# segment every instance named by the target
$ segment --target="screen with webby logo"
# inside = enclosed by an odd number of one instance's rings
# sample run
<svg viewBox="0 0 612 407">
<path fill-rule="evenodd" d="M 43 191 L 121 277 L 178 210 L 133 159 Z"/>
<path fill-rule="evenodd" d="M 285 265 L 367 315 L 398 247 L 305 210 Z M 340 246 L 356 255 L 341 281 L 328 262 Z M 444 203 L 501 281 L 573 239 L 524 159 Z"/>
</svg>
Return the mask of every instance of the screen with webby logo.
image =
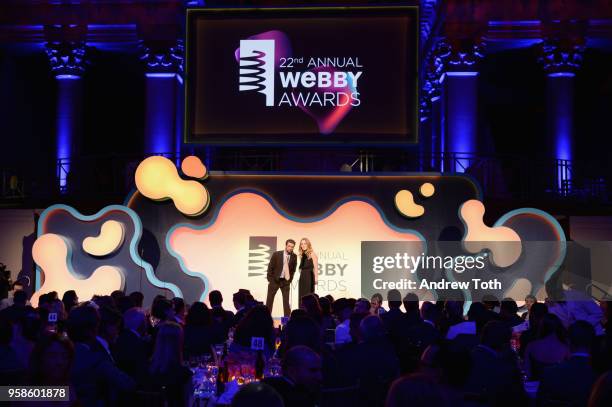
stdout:
<svg viewBox="0 0 612 407">
<path fill-rule="evenodd" d="M 186 119 L 185 142 L 209 144 L 332 144 L 380 145 L 417 143 L 417 87 L 418 25 L 417 9 L 413 7 L 371 7 L 367 8 L 333 8 L 189 10 L 187 20 Z"/>
</svg>

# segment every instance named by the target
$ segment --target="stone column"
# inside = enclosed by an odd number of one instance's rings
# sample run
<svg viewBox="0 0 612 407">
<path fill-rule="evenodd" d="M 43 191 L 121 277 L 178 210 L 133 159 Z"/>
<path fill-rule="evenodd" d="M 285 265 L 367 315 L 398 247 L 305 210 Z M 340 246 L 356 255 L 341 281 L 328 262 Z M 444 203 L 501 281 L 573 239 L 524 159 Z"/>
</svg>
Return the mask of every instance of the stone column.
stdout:
<svg viewBox="0 0 612 407">
<path fill-rule="evenodd" d="M 57 175 L 60 191 L 64 193 L 68 191 L 71 166 L 71 159 L 79 155 L 83 132 L 83 82 L 82 78 L 85 68 L 85 42 L 47 42 L 46 49 L 52 71 L 55 76 L 57 84 L 56 142 Z"/>
<path fill-rule="evenodd" d="M 470 165 L 470 158 L 479 151 L 478 144 L 478 73 L 477 66 L 483 55 L 484 43 L 470 40 L 455 41 L 451 42 L 442 39 L 438 46 L 438 62 L 440 75 L 441 95 L 441 114 L 440 125 L 441 129 L 440 142 L 446 157 L 443 170 L 454 172 L 466 172 Z"/>
<path fill-rule="evenodd" d="M 546 103 L 547 143 L 550 147 L 548 155 L 555 160 L 556 174 L 556 188 L 563 194 L 569 193 L 571 189 L 571 162 L 574 158 L 574 88 L 575 76 L 581 64 L 584 49 L 583 45 L 570 41 L 565 41 L 546 39 L 542 45 L 540 61 L 546 74 Z"/>
<path fill-rule="evenodd" d="M 151 46 L 143 46 L 143 54 L 142 58 L 146 65 L 145 92 L 146 93 L 144 149 L 145 154 L 161 154 L 172 156 L 178 153 L 176 137 L 179 123 L 177 119 L 177 104 L 178 82 L 182 80 L 180 68 L 183 62 L 182 47 L 176 46 L 161 48 L 155 48 Z"/>
</svg>

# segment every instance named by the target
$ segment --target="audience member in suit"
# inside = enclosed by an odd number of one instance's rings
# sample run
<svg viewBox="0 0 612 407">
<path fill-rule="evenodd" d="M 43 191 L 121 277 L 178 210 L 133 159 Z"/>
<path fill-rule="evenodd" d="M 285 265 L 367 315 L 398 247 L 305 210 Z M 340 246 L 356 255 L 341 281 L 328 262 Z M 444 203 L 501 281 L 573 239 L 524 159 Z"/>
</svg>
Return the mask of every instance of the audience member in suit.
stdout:
<svg viewBox="0 0 612 407">
<path fill-rule="evenodd" d="M 125 312 L 132 308 L 136 307 L 136 306 L 132 297 L 128 296 L 123 296 L 117 299 L 116 307 L 119 312 L 124 316 Z"/>
<path fill-rule="evenodd" d="M 313 407 L 317 406 L 320 395 L 320 388 L 322 380 L 322 365 L 320 356 L 308 346 L 295 346 L 288 350 L 284 356 L 281 363 L 282 377 L 273 377 L 264 379 L 264 383 L 269 385 L 277 391 L 281 396 L 286 407 Z"/>
<path fill-rule="evenodd" d="M 478 394 L 481 399 L 493 405 L 505 404 L 510 405 L 524 405 L 525 396 L 517 360 L 510 348 L 511 330 L 506 324 L 500 321 L 489 321 L 482 330 L 480 344 L 474 348 L 471 354 L 471 370 L 466 385 L 466 391 L 473 394 Z"/>
<path fill-rule="evenodd" d="M 69 386 L 70 384 L 70 374 L 74 358 L 74 345 L 68 338 L 60 334 L 54 333 L 41 337 L 36 344 L 32 353 L 29 368 L 29 384 L 39 386 Z M 69 390 L 71 402 L 64 405 L 80 405 L 71 386 Z"/>
<path fill-rule="evenodd" d="M 553 314 L 546 314 L 539 323 L 538 334 L 538 339 L 529 343 L 525 352 L 525 369 L 528 376 L 533 380 L 540 380 L 541 374 L 545 367 L 556 365 L 566 359 L 569 355 L 569 349 L 566 343 L 566 335 L 565 330 L 561 322 L 557 316 Z"/>
<path fill-rule="evenodd" d="M 151 355 L 151 343 L 148 337 L 146 337 L 146 316 L 143 309 L 134 307 L 125 312 L 123 316 L 124 326 L 116 341 L 113 354 L 118 367 L 132 377 L 141 387 L 146 381 L 149 363 L 149 359 Z"/>
<path fill-rule="evenodd" d="M 567 405 L 578 406 L 583 406 L 587 404 L 590 392 L 596 378 L 590 361 L 592 345 L 595 337 L 595 329 L 589 322 L 581 320 L 571 325 L 569 329 L 569 341 L 571 354 L 569 359 L 557 365 L 544 369 L 538 390 L 537 400 L 544 405 L 551 402 L 563 402 Z"/>
<path fill-rule="evenodd" d="M 104 306 L 99 309 L 100 322 L 96 339 L 92 344 L 92 350 L 96 350 L 102 353 L 111 363 L 115 363 L 112 353 L 113 348 L 121 330 L 122 316 L 119 312 L 112 308 Z"/>
<path fill-rule="evenodd" d="M 359 325 L 359 344 L 341 350 L 337 354 L 339 366 L 347 380 L 360 385 L 360 397 L 364 405 L 373 406 L 381 404 L 390 384 L 400 374 L 400 365 L 393 346 L 386 337 L 384 326 L 379 316 L 369 315 L 362 319 Z"/>
<path fill-rule="evenodd" d="M 414 293 L 407 293 L 402 301 L 405 311 L 404 316 L 408 325 L 415 325 L 421 322 L 421 319 L 419 311 L 419 300 L 418 296 Z"/>
<path fill-rule="evenodd" d="M 154 350 L 149 370 L 149 382 L 150 390 L 154 391 L 158 391 L 163 388 L 165 399 L 169 406 L 185 406 L 193 389 L 191 385 L 191 380 L 192 374 L 191 370 L 183 365 L 182 348 L 183 350 L 183 331 L 180 325 L 175 322 L 169 321 L 165 321 L 160 324 L 156 338 Z"/>
<path fill-rule="evenodd" d="M 225 339 L 223 326 L 213 325 L 210 311 L 204 303 L 200 302 L 194 302 L 190 308 L 186 318 L 186 322 L 184 332 L 184 354 L 185 358 L 189 358 L 206 354 L 211 354 L 211 345 L 222 343 Z"/>
<path fill-rule="evenodd" d="M 437 342 L 440 338 L 440 333 L 436 327 L 436 325 L 440 317 L 438 308 L 432 302 L 424 302 L 421 308 L 421 314 L 422 320 L 418 323 L 411 326 L 410 327 L 407 332 L 407 336 L 408 342 L 416 345 L 423 350 L 428 346 Z"/>
<path fill-rule="evenodd" d="M 519 338 L 520 346 L 519 351 L 519 355 L 523 357 L 529 343 L 537 339 L 538 335 L 538 331 L 539 323 L 548 312 L 547 304 L 542 303 L 535 303 L 530 307 L 529 314 L 529 327 L 526 331 L 522 332 Z"/>
<path fill-rule="evenodd" d="M 473 302 L 470 306 L 467 316 L 468 316 L 468 321 L 474 322 L 476 325 L 476 330 L 478 335 L 482 332 L 482 328 L 490 321 L 495 320 L 489 310 L 487 310 L 483 303 L 479 302 Z"/>
<path fill-rule="evenodd" d="M 135 308 L 143 308 L 144 294 L 138 291 L 135 291 L 131 293 L 130 292 L 129 296 L 132 300 Z"/>
<path fill-rule="evenodd" d="M 176 322 L 182 325 L 184 324 L 185 320 L 185 314 L 186 308 L 185 303 L 183 298 L 179 297 L 174 297 L 172 300 L 173 307 L 174 311 L 174 322 Z"/>
<path fill-rule="evenodd" d="M 502 321 L 506 323 L 511 327 L 521 324 L 525 321 L 518 315 L 518 306 L 516 302 L 511 298 L 504 298 L 501 303 L 499 317 Z"/>
<path fill-rule="evenodd" d="M 68 334 L 75 346 L 74 362 L 71 371 L 71 383 L 75 390 L 78 399 L 83 406 L 111 406 L 117 404 L 118 392 L 129 392 L 135 389 L 135 383 L 131 377 L 116 367 L 107 355 L 94 349 L 98 332 L 99 318 L 97 310 L 92 305 L 82 305 L 72 309 L 67 322 Z"/>
<path fill-rule="evenodd" d="M 234 293 L 232 298 L 234 306 L 237 311 L 233 318 L 232 325 L 234 327 L 236 327 L 249 310 L 247 306 L 247 299 L 248 291 L 241 289 L 238 292 Z"/>
<path fill-rule="evenodd" d="M 225 328 L 225 333 L 227 336 L 227 332 L 232 325 L 232 322 L 234 315 L 233 311 L 225 310 L 222 305 L 223 301 L 223 297 L 220 291 L 214 290 L 209 293 L 209 302 L 211 307 L 213 322 L 217 324 L 221 324 Z"/>
<path fill-rule="evenodd" d="M 396 343 L 400 340 L 402 327 L 406 326 L 406 322 L 405 315 L 400 308 L 402 304 L 400 291 L 396 290 L 389 290 L 387 297 L 389 307 L 389 311 L 380 316 L 384 326 L 392 342 Z"/>
</svg>

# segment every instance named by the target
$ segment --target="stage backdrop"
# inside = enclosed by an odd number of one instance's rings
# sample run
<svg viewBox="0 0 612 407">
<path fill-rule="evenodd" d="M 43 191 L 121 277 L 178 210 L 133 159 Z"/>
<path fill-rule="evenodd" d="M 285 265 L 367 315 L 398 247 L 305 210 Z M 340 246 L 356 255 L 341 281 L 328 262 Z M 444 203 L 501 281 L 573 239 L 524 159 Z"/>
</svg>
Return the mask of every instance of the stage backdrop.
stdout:
<svg viewBox="0 0 612 407">
<path fill-rule="evenodd" d="M 137 189 L 126 199 L 126 205 L 111 205 L 92 215 L 85 215 L 65 205 L 53 205 L 41 214 L 32 254 L 37 265 L 36 292 L 31 301 L 36 305 L 39 294 L 55 290 L 61 295 L 68 289 L 76 290 L 81 300 L 119 290 L 144 292 L 146 305 L 158 294 L 183 297 L 189 303 L 206 300 L 210 290 L 219 289 L 226 297 L 226 306 L 232 310 L 230 295 L 242 288 L 249 289 L 257 299 L 265 299 L 267 266 L 272 252 L 283 249 L 286 240 L 308 237 L 312 242 L 319 259 L 317 294 L 336 297 L 368 297 L 377 292 L 385 296 L 394 288 L 403 296 L 409 292 L 416 292 L 422 300 L 450 299 L 479 300 L 488 295 L 520 299 L 530 293 L 542 295 L 543 284 L 561 267 L 568 248 L 563 231 L 556 220 L 547 213 L 529 207 L 510 211 L 489 226 L 482 220 L 486 209 L 480 200 L 479 187 L 469 178 L 462 175 L 420 174 L 334 175 L 208 173 L 198 157 L 186 157 L 178 171 L 174 163 L 161 156 L 146 158 L 138 167 L 135 178 Z M 297 289 L 298 271 L 293 282 L 292 307 L 298 307 Z M 281 298 L 278 292 L 273 315 L 281 315 Z"/>
<path fill-rule="evenodd" d="M 286 9 L 192 9 L 187 11 L 186 74 L 186 142 L 229 145 L 236 144 L 347 144 L 371 145 L 417 143 L 417 81 L 419 20 L 417 7 L 393 7 L 319 8 L 307 7 Z"/>
</svg>

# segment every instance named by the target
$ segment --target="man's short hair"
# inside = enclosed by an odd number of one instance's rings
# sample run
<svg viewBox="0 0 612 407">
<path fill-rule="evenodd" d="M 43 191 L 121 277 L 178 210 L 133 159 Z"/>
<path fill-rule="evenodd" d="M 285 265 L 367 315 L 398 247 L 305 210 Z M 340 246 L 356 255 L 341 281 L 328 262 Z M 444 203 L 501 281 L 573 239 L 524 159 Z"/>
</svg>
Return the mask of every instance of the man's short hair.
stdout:
<svg viewBox="0 0 612 407">
<path fill-rule="evenodd" d="M 401 294 L 399 290 L 393 289 L 388 291 L 387 296 L 388 303 L 390 308 L 399 308 L 402 304 Z"/>
<path fill-rule="evenodd" d="M 133 330 L 137 330 L 145 323 L 146 317 L 146 313 L 140 308 L 134 307 L 129 309 L 125 312 L 123 316 L 124 324 L 125 328 Z"/>
<path fill-rule="evenodd" d="M 217 290 L 214 290 L 209 293 L 209 302 L 211 306 L 219 306 L 223 303 L 223 298 L 221 292 Z"/>
<path fill-rule="evenodd" d="M 27 293 L 22 290 L 18 290 L 14 292 L 13 299 L 14 304 L 19 304 L 24 305 L 27 301 Z"/>
<path fill-rule="evenodd" d="M 99 316 L 98 312 L 94 307 L 87 305 L 82 305 L 73 308 L 69 314 L 67 322 L 67 328 L 68 335 L 73 342 L 85 342 L 91 339 L 90 335 L 96 335 L 97 333 L 99 322 Z"/>
<path fill-rule="evenodd" d="M 281 368 L 285 374 L 289 368 L 298 366 L 302 365 L 304 361 L 313 358 L 319 358 L 319 355 L 315 351 L 308 347 L 303 345 L 297 345 L 288 350 L 285 354 L 283 358 L 281 364 Z"/>
<path fill-rule="evenodd" d="M 295 246 L 296 243 L 295 240 L 291 239 L 287 239 L 285 243 L 285 246 L 290 243 L 291 243 Z"/>
</svg>

